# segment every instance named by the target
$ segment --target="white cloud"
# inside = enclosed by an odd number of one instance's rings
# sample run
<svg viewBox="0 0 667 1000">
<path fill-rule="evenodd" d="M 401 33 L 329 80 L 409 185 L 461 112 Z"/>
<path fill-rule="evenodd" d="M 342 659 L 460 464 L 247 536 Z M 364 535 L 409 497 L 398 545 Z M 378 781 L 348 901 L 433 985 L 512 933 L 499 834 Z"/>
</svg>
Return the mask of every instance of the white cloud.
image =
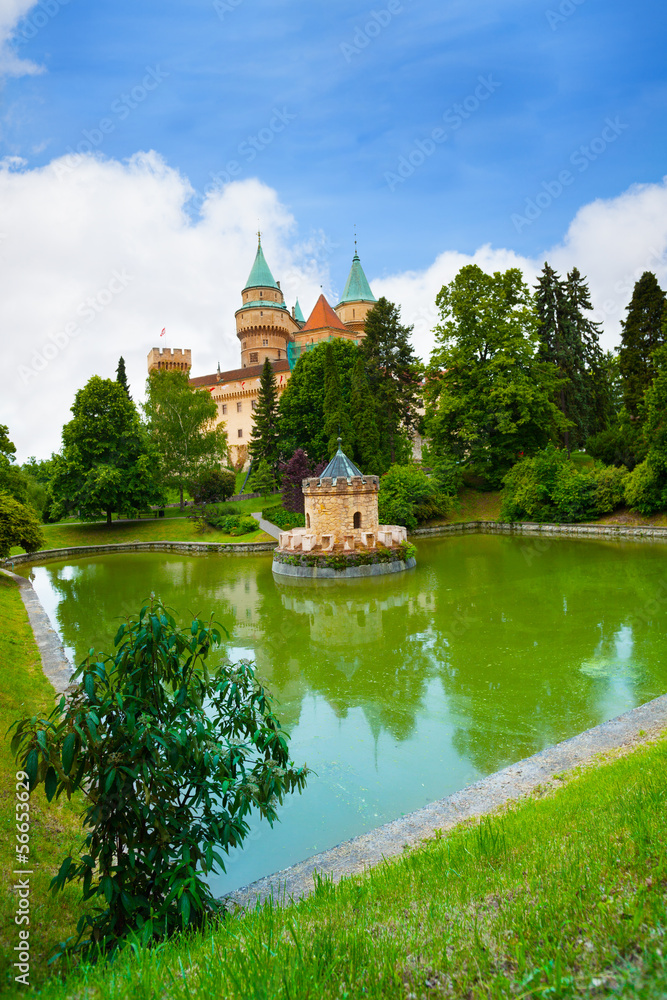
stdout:
<svg viewBox="0 0 667 1000">
<path fill-rule="evenodd" d="M 327 284 L 327 270 L 321 246 L 288 248 L 295 223 L 272 190 L 255 180 L 236 182 L 209 195 L 195 224 L 184 209 L 193 192 L 187 180 L 152 153 L 136 155 L 126 164 L 86 156 L 60 159 L 41 169 L 25 170 L 21 161 L 5 161 L 0 170 L 0 328 L 2 339 L 2 390 L 0 398 L 0 423 L 8 424 L 22 459 L 33 453 L 43 457 L 60 446 L 60 428 L 67 419 L 74 394 L 94 373 L 113 378 L 120 354 L 124 356 L 135 399 L 142 395 L 146 377 L 146 355 L 153 346 L 192 348 L 195 375 L 240 364 L 234 317 L 255 253 L 257 219 L 261 219 L 266 254 L 291 306 L 297 290 L 307 304 L 315 303 L 321 281 Z"/>
<path fill-rule="evenodd" d="M 188 180 L 153 153 L 139 153 L 126 163 L 86 156 L 61 158 L 42 168 L 30 170 L 18 159 L 0 163 L 0 336 L 2 340 L 0 387 L 0 424 L 8 424 L 22 461 L 31 453 L 43 457 L 59 447 L 61 426 L 69 419 L 74 394 L 93 373 L 113 378 L 120 354 L 124 356 L 135 400 L 142 396 L 146 375 L 146 355 L 153 346 L 192 348 L 194 375 L 238 366 L 240 354 L 233 317 L 256 250 L 255 229 L 260 218 L 267 259 L 291 306 L 298 294 L 306 316 L 323 287 L 329 295 L 329 245 L 322 232 L 298 243 L 296 223 L 273 190 L 256 180 L 237 181 L 208 195 L 196 222 L 186 213 L 193 192 Z M 562 244 L 545 251 L 539 260 L 528 260 L 509 250 L 483 246 L 471 256 L 445 250 L 424 272 L 408 272 L 373 281 L 371 262 L 364 260 L 374 291 L 401 304 L 404 321 L 415 323 L 416 349 L 425 358 L 431 349 L 435 294 L 466 263 L 475 262 L 487 271 L 521 266 L 531 284 L 546 258 L 563 272 L 575 264 L 589 277 L 596 307 L 615 301 L 619 306 L 606 317 L 607 343 L 617 340 L 618 324 L 636 276 L 648 267 L 667 283 L 667 185 L 657 184 L 632 188 L 618 198 L 585 206 L 576 216 Z M 614 291 L 623 280 L 629 291 Z"/>
<path fill-rule="evenodd" d="M 564 276 L 574 265 L 587 277 L 594 307 L 594 318 L 603 322 L 603 346 L 609 350 L 620 341 L 620 325 L 636 279 L 646 270 L 654 271 L 663 287 L 667 287 L 667 177 L 662 183 L 635 185 L 617 197 L 605 200 L 599 199 L 581 208 L 570 225 L 562 243 L 546 249 L 535 259 L 520 256 L 509 250 L 485 245 L 470 255 L 449 251 L 443 253 L 423 272 L 406 272 L 371 282 L 374 292 L 401 304 L 403 321 L 415 324 L 414 339 L 418 354 L 428 357 L 433 341 L 431 331 L 438 316 L 433 302 L 442 285 L 451 281 L 462 266 L 473 263 L 490 272 L 516 266 L 522 269 L 528 282 L 532 286 L 546 259 Z"/>
<path fill-rule="evenodd" d="M 53 14 L 45 7 L 34 13 L 32 19 L 28 18 L 21 33 L 17 35 L 17 30 L 20 24 L 33 8 L 37 6 L 36 0 L 0 0 L 0 76 L 20 76 L 41 73 L 43 69 L 30 60 L 21 59 L 17 51 L 17 45 L 25 38 L 26 40 L 36 35 L 43 23 L 47 23 Z M 58 0 L 50 0 L 54 14 L 59 8 Z"/>
</svg>

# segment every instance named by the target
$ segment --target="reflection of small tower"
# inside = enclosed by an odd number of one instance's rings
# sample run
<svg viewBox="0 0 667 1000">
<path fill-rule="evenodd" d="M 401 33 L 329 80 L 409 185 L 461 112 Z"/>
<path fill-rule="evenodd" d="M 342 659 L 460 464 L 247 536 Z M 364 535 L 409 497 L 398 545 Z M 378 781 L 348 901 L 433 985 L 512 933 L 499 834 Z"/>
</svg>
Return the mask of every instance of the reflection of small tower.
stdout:
<svg viewBox="0 0 667 1000">
<path fill-rule="evenodd" d="M 298 321 L 288 312 L 280 285 L 274 278 L 265 259 L 261 243 L 261 235 L 258 233 L 258 246 L 256 256 L 247 282 L 242 294 L 242 305 L 235 313 L 238 339 L 241 343 L 242 364 L 244 368 L 263 363 L 267 357 L 272 361 L 287 359 L 287 344 L 293 339 L 293 335 L 299 328 Z"/>
<path fill-rule="evenodd" d="M 355 238 L 355 251 L 350 271 L 341 301 L 335 308 L 337 315 L 347 327 L 363 337 L 366 316 L 377 300 L 371 290 L 359 258 L 357 251 Z"/>
</svg>

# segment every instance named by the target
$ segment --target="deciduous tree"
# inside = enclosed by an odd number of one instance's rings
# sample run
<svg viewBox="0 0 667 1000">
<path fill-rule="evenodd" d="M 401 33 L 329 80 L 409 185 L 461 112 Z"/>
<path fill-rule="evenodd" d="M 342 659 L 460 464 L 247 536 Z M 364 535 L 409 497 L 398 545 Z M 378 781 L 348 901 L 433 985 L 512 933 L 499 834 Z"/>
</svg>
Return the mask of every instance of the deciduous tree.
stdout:
<svg viewBox="0 0 667 1000">
<path fill-rule="evenodd" d="M 185 371 L 154 370 L 149 376 L 147 383 L 147 399 L 144 405 L 151 440 L 160 460 L 160 472 L 163 483 L 179 489 L 181 509 L 184 505 L 184 489 L 197 474 L 209 468 L 218 468 L 225 463 L 227 455 L 227 438 L 223 425 L 212 426 L 217 414 L 217 406 L 208 392 L 192 387 Z"/>
</svg>

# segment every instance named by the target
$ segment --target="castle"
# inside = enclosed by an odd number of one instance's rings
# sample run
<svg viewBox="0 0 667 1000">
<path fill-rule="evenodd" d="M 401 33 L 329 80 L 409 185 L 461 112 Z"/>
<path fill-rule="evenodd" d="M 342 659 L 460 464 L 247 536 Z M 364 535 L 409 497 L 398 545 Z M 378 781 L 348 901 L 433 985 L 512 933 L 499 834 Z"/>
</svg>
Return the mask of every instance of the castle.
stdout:
<svg viewBox="0 0 667 1000">
<path fill-rule="evenodd" d="M 275 280 L 265 258 L 259 233 L 257 252 L 247 283 L 242 291 L 242 302 L 235 314 L 236 328 L 241 350 L 241 368 L 190 378 L 190 385 L 209 391 L 218 407 L 218 423 L 225 422 L 230 460 L 238 468 L 247 462 L 261 372 L 265 359 L 269 358 L 275 374 L 278 393 L 282 393 L 301 353 L 324 341 L 343 338 L 358 344 L 363 337 L 366 315 L 376 302 L 364 272 L 356 248 L 341 301 L 333 309 L 322 293 L 308 318 L 304 319 L 298 300 L 288 309 L 279 282 Z M 191 350 L 171 350 L 154 347 L 148 355 L 148 371 L 159 369 L 189 371 L 192 363 Z"/>
</svg>

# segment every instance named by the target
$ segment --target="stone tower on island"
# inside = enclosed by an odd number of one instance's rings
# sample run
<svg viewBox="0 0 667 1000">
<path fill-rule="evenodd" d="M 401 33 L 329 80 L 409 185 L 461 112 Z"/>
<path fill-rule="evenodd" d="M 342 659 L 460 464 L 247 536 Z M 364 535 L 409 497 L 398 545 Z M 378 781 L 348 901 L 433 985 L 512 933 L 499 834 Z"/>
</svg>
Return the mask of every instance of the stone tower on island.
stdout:
<svg viewBox="0 0 667 1000">
<path fill-rule="evenodd" d="M 415 565 L 414 558 L 406 558 L 404 544 L 408 540 L 405 526 L 379 525 L 378 506 L 379 476 L 364 475 L 342 451 L 340 437 L 338 451 L 319 477 L 304 479 L 302 483 L 305 511 L 305 527 L 280 533 L 278 549 L 274 550 L 273 572 L 280 576 L 305 577 L 324 577 L 369 576 L 402 571 Z"/>
</svg>

